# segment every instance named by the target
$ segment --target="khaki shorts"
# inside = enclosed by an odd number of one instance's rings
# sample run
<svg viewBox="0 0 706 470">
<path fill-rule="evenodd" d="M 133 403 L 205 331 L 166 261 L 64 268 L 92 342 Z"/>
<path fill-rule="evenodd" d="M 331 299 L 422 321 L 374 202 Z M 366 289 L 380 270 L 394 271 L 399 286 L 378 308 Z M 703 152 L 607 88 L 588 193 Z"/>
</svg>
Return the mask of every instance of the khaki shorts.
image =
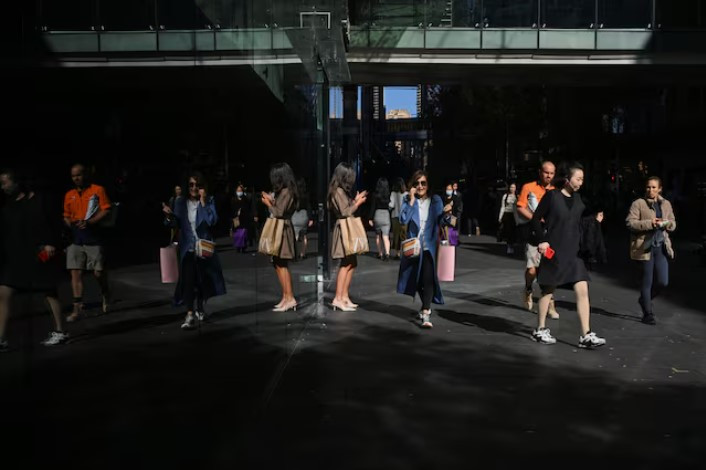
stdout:
<svg viewBox="0 0 706 470">
<path fill-rule="evenodd" d="M 527 262 L 526 265 L 527 268 L 538 268 L 540 264 L 541 258 L 537 247 L 526 243 L 526 248 L 525 253 Z"/>
<path fill-rule="evenodd" d="M 67 249 L 66 255 L 67 259 L 67 269 L 72 270 L 80 270 L 103 271 L 104 265 L 103 247 L 98 245 L 78 245 L 72 244 Z"/>
</svg>

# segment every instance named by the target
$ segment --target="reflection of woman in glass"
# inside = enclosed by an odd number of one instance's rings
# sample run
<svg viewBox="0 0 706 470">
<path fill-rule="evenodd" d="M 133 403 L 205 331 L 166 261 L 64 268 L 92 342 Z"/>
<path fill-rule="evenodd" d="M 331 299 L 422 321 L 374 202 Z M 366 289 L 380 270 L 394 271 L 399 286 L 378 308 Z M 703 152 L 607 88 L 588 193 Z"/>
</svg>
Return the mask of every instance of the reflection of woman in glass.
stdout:
<svg viewBox="0 0 706 470">
<path fill-rule="evenodd" d="M 422 308 L 420 312 L 421 327 L 426 328 L 433 328 L 430 320 L 431 310 L 431 303 L 443 304 L 444 302 L 437 274 L 436 263 L 437 249 L 440 227 L 448 224 L 452 207 L 450 203 L 444 206 L 441 198 L 437 195 L 432 195 L 430 190 L 428 177 L 426 172 L 418 170 L 411 177 L 409 186 L 409 194 L 404 199 L 400 215 L 400 223 L 407 226 L 407 238 L 418 238 L 421 245 L 421 254 L 417 257 L 402 257 L 399 270 L 397 292 L 414 297 L 418 293 L 422 301 Z"/>
<path fill-rule="evenodd" d="M 569 165 L 562 165 L 557 171 L 554 185 L 557 189 L 548 191 L 542 198 L 531 220 L 532 230 L 535 235 L 539 254 L 543 255 L 539 266 L 537 279 L 542 291 L 538 306 L 538 325 L 532 334 L 532 339 L 543 344 L 555 344 L 556 340 L 545 326 L 546 319 L 554 291 L 560 286 L 571 285 L 575 292 L 577 309 L 581 331 L 578 346 L 582 348 L 592 348 L 604 345 L 606 340 L 598 336 L 590 330 L 590 307 L 588 283 L 590 278 L 584 262 L 580 257 L 581 221 L 585 207 L 578 192 L 584 182 L 584 172 L 581 165 L 576 163 Z M 600 214 L 597 219 L 603 220 Z"/>
<path fill-rule="evenodd" d="M 651 325 L 657 324 L 654 317 L 652 301 L 658 294 L 660 290 L 668 285 L 669 273 L 668 258 L 674 259 L 674 252 L 669 234 L 676 229 L 676 221 L 671 203 L 661 196 L 662 188 L 661 178 L 651 177 L 647 180 L 645 196 L 634 201 L 631 206 L 626 221 L 631 231 L 630 254 L 631 258 L 641 262 L 643 270 L 641 293 L 638 301 L 642 310 L 642 322 Z"/>
<path fill-rule="evenodd" d="M 291 221 L 292 216 L 296 210 L 299 200 L 298 191 L 293 171 L 287 163 L 276 163 L 270 171 L 270 180 L 274 194 L 274 198 L 271 194 L 262 193 L 262 202 L 267 206 L 272 217 L 283 220 L 283 226 L 280 253 L 272 258 L 273 265 L 282 290 L 282 297 L 279 303 L 274 306 L 273 311 L 285 312 L 291 309 L 296 310 L 297 303 L 294 297 L 292 280 L 288 265 L 288 260 L 294 259 L 296 255 L 295 236 Z"/>
<path fill-rule="evenodd" d="M 177 198 L 173 211 L 168 205 L 163 205 L 167 226 L 179 228 L 180 248 L 180 265 L 179 278 L 173 299 L 177 305 L 184 303 L 187 309 L 186 317 L 181 329 L 195 329 L 196 321 L 205 319 L 204 303 L 211 297 L 225 294 L 225 284 L 218 256 L 215 252 L 211 257 L 203 258 L 196 256 L 197 239 L 214 240 L 212 230 L 218 220 L 213 197 L 207 194 L 204 176 L 198 172 L 192 172 L 188 179 L 188 196 Z"/>
<path fill-rule="evenodd" d="M 340 163 L 334 171 L 330 184 L 327 198 L 328 202 L 328 207 L 336 221 L 333 231 L 331 243 L 332 243 L 331 254 L 332 259 L 341 259 L 336 281 L 336 292 L 332 304 L 334 310 L 338 308 L 343 311 L 354 311 L 358 305 L 353 303 L 349 296 L 349 291 L 352 280 L 353 274 L 357 266 L 357 255 L 346 256 L 345 252 L 341 228 L 341 220 L 353 216 L 358 209 L 366 200 L 367 192 L 357 193 L 354 199 L 351 194 L 356 177 L 355 171 L 348 163 Z"/>
</svg>

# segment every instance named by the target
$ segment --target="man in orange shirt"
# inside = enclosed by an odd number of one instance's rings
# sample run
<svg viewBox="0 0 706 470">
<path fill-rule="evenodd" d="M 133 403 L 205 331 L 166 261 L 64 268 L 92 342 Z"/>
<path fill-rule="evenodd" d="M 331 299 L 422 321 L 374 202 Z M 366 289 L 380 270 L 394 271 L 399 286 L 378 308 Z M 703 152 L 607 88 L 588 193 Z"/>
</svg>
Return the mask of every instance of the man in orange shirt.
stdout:
<svg viewBox="0 0 706 470">
<path fill-rule="evenodd" d="M 518 223 L 518 228 L 527 232 L 529 228 L 529 223 L 539 203 L 547 191 L 555 189 L 551 184 L 556 171 L 555 165 L 550 161 L 546 161 L 542 164 L 539 174 L 538 180 L 523 185 L 517 201 Z M 527 261 L 525 275 L 525 288 L 522 294 L 523 303 L 525 308 L 531 311 L 533 306 L 532 289 L 533 283 L 537 276 L 537 271 L 541 258 L 536 246 L 529 244 L 529 237 L 526 233 L 526 248 L 525 252 Z M 552 318 L 556 319 L 560 317 L 554 305 L 553 297 L 550 303 L 548 315 Z"/>
<path fill-rule="evenodd" d="M 76 164 L 71 169 L 71 178 L 76 188 L 66 192 L 64 203 L 64 222 L 72 230 L 72 243 L 67 249 L 67 268 L 71 273 L 73 296 L 73 311 L 66 320 L 72 322 L 78 320 L 82 314 L 83 302 L 83 288 L 82 275 L 84 270 L 92 270 L 100 285 L 102 297 L 102 311 L 106 314 L 108 307 L 109 293 L 107 275 L 104 269 L 103 239 L 95 226 L 110 213 L 111 204 L 103 187 L 90 183 L 88 173 L 84 165 Z"/>
</svg>

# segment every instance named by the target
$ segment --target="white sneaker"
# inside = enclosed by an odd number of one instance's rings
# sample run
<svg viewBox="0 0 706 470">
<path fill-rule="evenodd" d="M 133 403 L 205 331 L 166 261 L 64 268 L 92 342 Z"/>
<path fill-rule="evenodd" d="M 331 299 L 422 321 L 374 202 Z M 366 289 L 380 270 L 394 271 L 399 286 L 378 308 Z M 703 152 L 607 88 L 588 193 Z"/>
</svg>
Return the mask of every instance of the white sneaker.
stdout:
<svg viewBox="0 0 706 470">
<path fill-rule="evenodd" d="M 49 335 L 45 340 L 41 342 L 42 345 L 47 346 L 53 346 L 57 345 L 62 344 L 68 341 L 69 337 L 68 333 L 63 332 L 52 331 Z"/>
<path fill-rule="evenodd" d="M 196 316 L 190 313 L 186 316 L 184 323 L 180 327 L 184 330 L 191 330 L 195 328 L 196 326 Z"/>
<path fill-rule="evenodd" d="M 428 313 L 422 313 L 421 316 L 421 327 L 426 329 L 430 329 L 434 327 L 430 320 L 431 311 Z"/>
<path fill-rule="evenodd" d="M 556 340 L 550 333 L 550 329 L 545 327 L 546 328 L 541 328 L 535 329 L 532 333 L 532 338 L 533 340 L 542 344 L 555 344 Z"/>
<path fill-rule="evenodd" d="M 203 321 L 207 318 L 207 314 L 205 312 L 196 310 L 198 311 L 195 311 L 195 315 L 198 320 L 199 321 Z"/>
<path fill-rule="evenodd" d="M 594 333 L 589 331 L 585 336 L 580 336 L 578 347 L 583 348 L 593 348 L 601 346 L 606 344 L 606 339 L 599 337 Z"/>
</svg>

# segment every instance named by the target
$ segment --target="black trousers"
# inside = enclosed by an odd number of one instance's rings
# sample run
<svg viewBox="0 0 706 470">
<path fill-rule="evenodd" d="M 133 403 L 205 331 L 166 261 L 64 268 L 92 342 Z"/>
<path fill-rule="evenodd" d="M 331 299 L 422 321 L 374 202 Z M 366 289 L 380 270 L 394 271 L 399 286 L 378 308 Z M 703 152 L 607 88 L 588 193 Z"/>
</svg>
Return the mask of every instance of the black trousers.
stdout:
<svg viewBox="0 0 706 470">
<path fill-rule="evenodd" d="M 202 312 L 203 312 L 203 298 L 198 271 L 197 270 L 197 261 L 195 253 L 189 251 L 186 255 L 182 265 L 182 270 L 181 274 L 184 303 L 188 311 L 194 311 L 194 304 L 196 300 L 196 310 Z"/>
<path fill-rule="evenodd" d="M 430 252 L 425 250 L 422 255 L 423 257 L 420 261 L 422 262 L 422 266 L 419 280 L 418 281 L 418 292 L 422 302 L 422 309 L 426 310 L 431 308 L 431 305 L 434 294 L 434 263 Z"/>
</svg>

